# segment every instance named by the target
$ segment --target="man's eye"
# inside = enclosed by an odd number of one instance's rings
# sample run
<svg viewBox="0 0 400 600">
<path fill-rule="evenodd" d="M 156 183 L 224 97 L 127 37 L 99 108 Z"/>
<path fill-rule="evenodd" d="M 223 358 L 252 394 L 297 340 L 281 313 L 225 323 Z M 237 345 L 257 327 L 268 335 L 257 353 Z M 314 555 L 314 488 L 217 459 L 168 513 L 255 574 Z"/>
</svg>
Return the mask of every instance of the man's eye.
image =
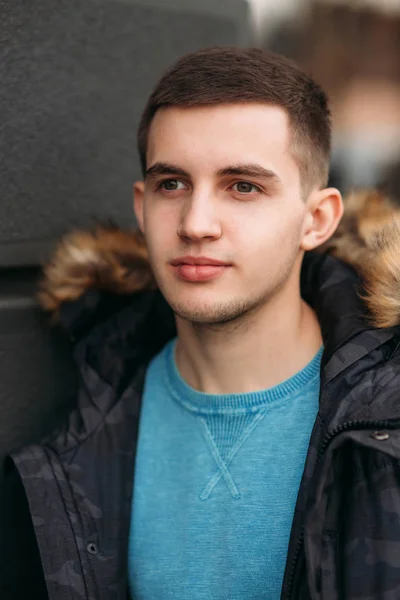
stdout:
<svg viewBox="0 0 400 600">
<path fill-rule="evenodd" d="M 164 190 L 168 191 L 174 191 L 185 188 L 184 184 L 182 181 L 175 179 L 169 179 L 162 182 L 161 181 L 160 188 L 166 189 Z"/>
<path fill-rule="evenodd" d="M 248 194 L 254 192 L 258 192 L 260 191 L 258 187 L 256 185 L 246 182 L 242 181 L 244 182 L 238 182 L 232 187 L 238 192 L 244 194 Z"/>
</svg>

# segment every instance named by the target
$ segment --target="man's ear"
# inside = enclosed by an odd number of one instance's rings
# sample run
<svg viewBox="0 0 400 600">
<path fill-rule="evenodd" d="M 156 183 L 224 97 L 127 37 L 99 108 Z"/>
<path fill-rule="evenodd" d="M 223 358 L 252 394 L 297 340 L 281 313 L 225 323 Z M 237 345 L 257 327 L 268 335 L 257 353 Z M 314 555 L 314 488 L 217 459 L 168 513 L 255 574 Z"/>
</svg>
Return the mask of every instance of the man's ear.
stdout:
<svg viewBox="0 0 400 600">
<path fill-rule="evenodd" d="M 140 229 L 143 234 L 144 232 L 144 226 L 143 228 L 144 220 L 144 215 L 143 211 L 144 207 L 144 185 L 145 187 L 144 181 L 136 181 L 133 186 L 133 198 L 134 212 Z"/>
<path fill-rule="evenodd" d="M 311 193 L 307 201 L 307 213 L 305 221 L 305 227 L 300 246 L 304 251 L 312 250 L 321 245 L 333 235 L 340 221 L 343 214 L 343 203 L 341 194 L 336 188 L 325 188 L 322 190 L 317 190 Z"/>
</svg>

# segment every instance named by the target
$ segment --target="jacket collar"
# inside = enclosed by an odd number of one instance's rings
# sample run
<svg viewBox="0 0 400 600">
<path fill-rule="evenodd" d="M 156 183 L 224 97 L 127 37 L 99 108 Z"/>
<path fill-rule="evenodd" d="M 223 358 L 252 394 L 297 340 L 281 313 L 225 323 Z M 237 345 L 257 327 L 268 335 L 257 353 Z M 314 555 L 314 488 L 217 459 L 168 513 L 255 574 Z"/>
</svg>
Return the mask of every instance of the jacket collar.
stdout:
<svg viewBox="0 0 400 600">
<path fill-rule="evenodd" d="M 303 265 L 301 281 L 303 298 L 314 308 L 320 322 L 324 344 L 324 351 L 321 368 L 321 390 L 346 369 L 380 346 L 388 342 L 400 333 L 400 327 L 380 328 L 374 327 L 362 301 L 362 297 L 365 293 L 364 283 L 350 266 L 332 256 L 310 253 L 305 256 Z"/>
</svg>

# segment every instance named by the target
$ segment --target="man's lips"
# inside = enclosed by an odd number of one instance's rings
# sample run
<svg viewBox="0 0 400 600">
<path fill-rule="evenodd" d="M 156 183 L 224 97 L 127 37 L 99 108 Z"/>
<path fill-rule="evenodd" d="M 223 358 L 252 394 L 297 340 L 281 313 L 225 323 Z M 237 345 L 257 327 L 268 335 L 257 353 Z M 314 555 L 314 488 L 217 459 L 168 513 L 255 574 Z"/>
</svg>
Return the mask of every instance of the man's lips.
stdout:
<svg viewBox="0 0 400 600">
<path fill-rule="evenodd" d="M 215 259 L 208 257 L 203 257 L 185 256 L 173 260 L 170 264 L 174 267 L 179 278 L 191 282 L 200 282 L 209 281 L 222 275 L 231 264 Z"/>
<path fill-rule="evenodd" d="M 206 266 L 204 265 L 221 266 L 230 266 L 230 264 L 219 260 L 208 257 L 198 256 L 200 257 L 192 256 L 185 256 L 172 260 L 171 263 L 174 266 L 187 265 Z"/>
</svg>

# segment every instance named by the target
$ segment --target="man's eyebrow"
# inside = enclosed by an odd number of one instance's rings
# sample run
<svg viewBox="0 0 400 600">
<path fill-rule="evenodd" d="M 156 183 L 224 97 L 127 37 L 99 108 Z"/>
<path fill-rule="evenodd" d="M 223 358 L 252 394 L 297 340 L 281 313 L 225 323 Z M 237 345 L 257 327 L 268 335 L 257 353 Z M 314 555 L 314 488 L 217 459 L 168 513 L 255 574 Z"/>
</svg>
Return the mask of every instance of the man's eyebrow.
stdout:
<svg viewBox="0 0 400 600">
<path fill-rule="evenodd" d="M 277 174 L 273 171 L 265 168 L 260 165 L 256 164 L 237 164 L 221 169 L 216 173 L 218 177 L 228 176 L 226 175 L 256 177 L 266 179 L 276 183 L 280 183 L 281 181 Z"/>
<path fill-rule="evenodd" d="M 146 170 L 145 177 L 147 179 L 153 178 L 162 175 L 175 175 L 190 178 L 190 174 L 183 169 L 172 164 L 159 162 L 153 164 L 150 168 Z"/>
<path fill-rule="evenodd" d="M 280 183 L 281 181 L 277 174 L 273 171 L 265 168 L 257 164 L 235 164 L 218 170 L 217 177 L 232 176 L 256 177 L 269 180 L 276 183 Z M 185 170 L 173 164 L 161 162 L 157 162 L 147 169 L 144 178 L 149 179 L 162 175 L 172 175 L 190 178 L 190 174 Z"/>
</svg>

